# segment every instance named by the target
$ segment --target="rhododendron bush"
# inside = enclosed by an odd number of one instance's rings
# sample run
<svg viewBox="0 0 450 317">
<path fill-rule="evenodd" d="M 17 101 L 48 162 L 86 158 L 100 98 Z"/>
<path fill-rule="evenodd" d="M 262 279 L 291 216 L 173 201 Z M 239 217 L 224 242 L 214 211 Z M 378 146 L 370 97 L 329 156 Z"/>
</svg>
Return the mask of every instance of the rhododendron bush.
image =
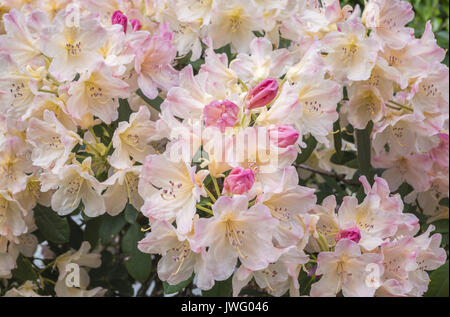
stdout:
<svg viewBox="0 0 450 317">
<path fill-rule="evenodd" d="M 0 296 L 158 296 L 172 294 L 187 296 L 448 296 L 449 96 L 448 60 L 440 31 L 438 41 L 433 30 L 448 30 L 448 18 L 418 23 L 414 13 L 421 8 L 399 0 L 369 0 L 361 5 L 355 1 L 321 0 L 59 0 L 1 0 L 0 35 Z M 448 13 L 448 0 L 441 9 Z"/>
</svg>

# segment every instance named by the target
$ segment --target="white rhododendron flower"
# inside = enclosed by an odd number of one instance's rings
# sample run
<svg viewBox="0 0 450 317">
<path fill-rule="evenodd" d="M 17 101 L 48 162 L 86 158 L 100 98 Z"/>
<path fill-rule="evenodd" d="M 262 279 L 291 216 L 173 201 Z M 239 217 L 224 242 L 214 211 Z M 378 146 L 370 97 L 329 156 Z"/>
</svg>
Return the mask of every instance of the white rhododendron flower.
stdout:
<svg viewBox="0 0 450 317">
<path fill-rule="evenodd" d="M 86 158 L 81 164 L 76 161 L 73 164 L 67 165 L 57 174 L 50 172 L 41 174 L 42 191 L 47 191 L 51 189 L 57 189 L 52 197 L 51 204 L 53 209 L 62 215 L 67 215 L 77 208 L 81 200 L 85 206 L 84 211 L 87 215 L 96 216 L 106 212 L 103 198 L 100 194 L 103 187 L 95 178 L 92 174 L 91 165 L 91 158 Z"/>
</svg>

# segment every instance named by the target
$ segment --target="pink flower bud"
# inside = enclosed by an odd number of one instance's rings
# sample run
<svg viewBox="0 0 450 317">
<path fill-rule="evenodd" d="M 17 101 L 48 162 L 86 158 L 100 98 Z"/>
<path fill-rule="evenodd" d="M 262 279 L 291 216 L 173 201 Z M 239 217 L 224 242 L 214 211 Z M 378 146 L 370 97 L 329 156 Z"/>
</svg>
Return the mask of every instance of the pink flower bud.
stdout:
<svg viewBox="0 0 450 317">
<path fill-rule="evenodd" d="M 124 33 L 126 33 L 127 27 L 127 18 L 120 10 L 116 10 L 112 15 L 112 24 L 119 24 L 123 26 Z"/>
<path fill-rule="evenodd" d="M 237 167 L 232 169 L 228 176 L 224 179 L 224 193 L 242 194 L 248 192 L 252 187 L 255 181 L 255 177 L 254 173 L 252 169 L 245 169 L 241 167 Z"/>
<path fill-rule="evenodd" d="M 266 106 L 276 97 L 278 90 L 278 84 L 276 80 L 272 78 L 269 78 L 262 81 L 255 87 L 250 91 L 247 97 L 247 109 L 253 109 Z"/>
<path fill-rule="evenodd" d="M 226 100 L 220 101 L 213 101 L 209 104 L 204 107 L 203 113 L 205 122 L 205 126 L 214 126 L 220 128 L 221 132 L 225 131 L 226 127 L 233 127 L 238 119 L 239 107 L 231 101 L 224 99 Z"/>
<path fill-rule="evenodd" d="M 269 139 L 280 148 L 285 148 L 296 143 L 298 139 L 299 135 L 299 133 L 296 129 L 291 126 L 286 124 L 281 124 L 283 125 L 278 125 L 272 128 L 269 128 Z"/>
<path fill-rule="evenodd" d="M 357 243 L 360 241 L 361 237 L 360 231 L 358 227 L 356 226 L 353 227 L 348 229 L 344 229 L 339 232 L 335 237 L 336 242 L 337 242 L 342 239 L 348 239 L 353 241 Z"/>
<path fill-rule="evenodd" d="M 142 25 L 138 19 L 132 19 L 130 22 L 132 26 L 133 31 L 137 31 L 141 29 L 142 27 Z"/>
</svg>

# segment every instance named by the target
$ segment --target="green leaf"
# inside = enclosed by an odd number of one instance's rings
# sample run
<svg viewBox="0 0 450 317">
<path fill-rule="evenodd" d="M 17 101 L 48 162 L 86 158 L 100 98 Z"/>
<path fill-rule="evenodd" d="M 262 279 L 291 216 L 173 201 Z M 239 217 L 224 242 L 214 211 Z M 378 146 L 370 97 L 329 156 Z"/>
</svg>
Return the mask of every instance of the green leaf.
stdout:
<svg viewBox="0 0 450 317">
<path fill-rule="evenodd" d="M 231 296 L 232 292 L 232 279 L 231 277 L 224 281 L 217 281 L 212 289 L 208 291 L 202 291 L 202 295 L 208 297 L 227 297 Z"/>
<path fill-rule="evenodd" d="M 194 274 L 192 274 L 192 276 L 188 279 L 176 285 L 171 285 L 165 281 L 163 281 L 164 294 L 172 294 L 180 291 L 189 285 L 192 281 L 194 277 Z"/>
<path fill-rule="evenodd" d="M 122 250 L 128 257 L 125 263 L 128 273 L 135 279 L 142 283 L 146 281 L 149 276 L 151 272 L 151 258 L 150 254 L 143 253 L 138 250 L 137 246 L 139 241 L 144 237 L 144 233 L 140 229 L 139 224 L 134 224 L 129 227 L 122 240 Z"/>
<path fill-rule="evenodd" d="M 449 220 L 447 219 L 441 219 L 443 220 L 438 220 L 434 222 L 430 223 L 437 228 L 435 230 L 434 232 L 439 233 L 449 233 Z"/>
<path fill-rule="evenodd" d="M 103 220 L 100 227 L 100 235 L 101 241 L 105 244 L 107 244 L 111 242 L 113 237 L 117 235 L 121 230 L 126 223 L 126 221 L 123 215 L 123 213 L 120 214 L 116 216 L 114 216 L 106 215 L 102 216 Z"/>
<path fill-rule="evenodd" d="M 23 255 L 19 255 L 16 262 L 17 268 L 12 271 L 13 278 L 17 280 L 22 283 L 28 280 L 36 280 L 38 276 L 37 275 L 32 266 L 30 261 L 22 256 Z"/>
<path fill-rule="evenodd" d="M 119 99 L 119 112 L 118 121 L 120 122 L 124 121 L 128 121 L 130 116 L 132 112 L 127 99 Z"/>
<path fill-rule="evenodd" d="M 154 99 L 150 99 L 146 96 L 144 94 L 141 89 L 136 90 L 136 94 L 140 96 L 146 103 L 159 112 L 161 112 L 161 110 L 160 106 L 163 101 L 164 100 L 160 97 L 159 96 Z"/>
<path fill-rule="evenodd" d="M 333 129 L 335 132 L 333 136 L 334 140 L 334 144 L 336 152 L 337 157 L 340 159 L 342 158 L 342 136 L 340 130 L 340 123 L 338 119 L 333 125 Z"/>
<path fill-rule="evenodd" d="M 99 238 L 100 231 L 100 227 L 102 223 L 102 219 L 101 217 L 97 217 L 90 220 L 86 223 L 86 225 L 83 236 L 84 240 L 89 242 L 91 246 L 91 248 L 95 248 L 97 246 Z"/>
<path fill-rule="evenodd" d="M 302 148 L 302 151 L 298 156 L 296 160 L 296 164 L 301 164 L 307 161 L 316 147 L 317 145 L 317 140 L 311 135 L 305 140 L 304 141 L 306 144 L 306 148 Z"/>
<path fill-rule="evenodd" d="M 355 129 L 357 152 L 359 167 L 362 174 L 370 178 L 371 164 L 371 146 L 370 135 L 374 124 L 370 121 L 367 126 L 364 130 Z"/>
<path fill-rule="evenodd" d="M 44 237 L 49 241 L 59 244 L 68 243 L 70 234 L 70 229 L 69 224 L 66 218 L 60 216 L 55 212 L 49 208 L 44 207 L 38 204 L 34 209 L 35 222 L 38 228 Z"/>
<path fill-rule="evenodd" d="M 330 161 L 331 162 L 338 165 L 346 165 L 350 163 L 354 164 L 354 162 L 357 158 L 357 155 L 354 153 L 356 152 L 346 151 L 342 151 L 340 156 L 336 153 L 335 153 L 331 156 Z"/>
<path fill-rule="evenodd" d="M 139 212 L 134 206 L 129 203 L 127 203 L 124 213 L 126 221 L 131 224 L 137 223 L 136 222 L 137 217 L 139 213 Z"/>
<path fill-rule="evenodd" d="M 72 248 L 78 250 L 80 247 L 84 239 L 83 238 L 83 231 L 79 226 L 72 218 L 68 217 L 67 219 L 69 224 L 70 229 L 69 244 Z"/>
<path fill-rule="evenodd" d="M 439 268 L 431 273 L 430 277 L 431 281 L 429 285 L 428 290 L 425 294 L 426 297 L 449 297 L 449 260 L 444 265 Z"/>
</svg>

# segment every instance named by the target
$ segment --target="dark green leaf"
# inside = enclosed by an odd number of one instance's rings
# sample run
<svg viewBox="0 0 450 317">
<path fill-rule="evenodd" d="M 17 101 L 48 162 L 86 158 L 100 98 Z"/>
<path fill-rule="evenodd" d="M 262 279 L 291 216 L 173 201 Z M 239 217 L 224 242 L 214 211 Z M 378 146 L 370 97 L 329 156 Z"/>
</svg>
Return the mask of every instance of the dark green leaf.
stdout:
<svg viewBox="0 0 450 317">
<path fill-rule="evenodd" d="M 130 116 L 132 112 L 127 99 L 119 99 L 119 112 L 118 121 L 120 122 L 124 121 L 128 121 Z"/>
<path fill-rule="evenodd" d="M 176 285 L 171 285 L 165 281 L 163 282 L 164 294 L 172 294 L 180 291 L 189 285 L 192 281 L 194 277 L 194 274 L 192 274 L 192 276 L 188 279 Z"/>
<path fill-rule="evenodd" d="M 19 255 L 16 262 L 17 266 L 17 268 L 12 271 L 13 278 L 22 283 L 28 280 L 35 280 L 37 279 L 37 275 L 32 266 L 30 261 L 22 256 L 23 255 Z"/>
<path fill-rule="evenodd" d="M 122 250 L 128 257 L 125 263 L 127 270 L 132 277 L 141 282 L 143 282 L 149 277 L 151 270 L 151 258 L 150 254 L 143 253 L 138 250 L 137 246 L 139 241 L 144 237 L 144 233 L 140 229 L 139 225 L 134 224 L 129 227 L 122 240 Z"/>
<path fill-rule="evenodd" d="M 359 166 L 361 173 L 369 178 L 370 178 L 371 164 L 371 146 L 370 135 L 374 124 L 370 121 L 365 129 L 361 130 L 355 129 L 357 151 Z"/>
<path fill-rule="evenodd" d="M 302 164 L 307 161 L 316 147 L 317 145 L 317 141 L 312 135 L 303 141 L 306 143 L 306 148 L 302 148 L 302 150 L 300 154 L 298 156 L 296 160 L 296 164 Z"/>
<path fill-rule="evenodd" d="M 105 215 L 101 218 L 103 218 L 100 228 L 100 235 L 101 241 L 105 244 L 107 244 L 111 242 L 113 237 L 117 235 L 126 223 L 126 221 L 123 215 L 123 213 L 120 214 L 116 216 Z"/>
<path fill-rule="evenodd" d="M 49 241 L 59 244 L 65 243 L 69 241 L 70 232 L 70 228 L 67 219 L 63 217 L 61 217 L 55 212 L 49 208 L 44 207 L 38 204 L 34 209 L 35 222 L 38 228 L 44 237 Z"/>
<path fill-rule="evenodd" d="M 84 239 L 83 238 L 83 232 L 79 226 L 72 218 L 68 217 L 67 219 L 69 224 L 70 230 L 70 232 L 69 243 L 72 248 L 78 250 L 80 247 Z"/>
<path fill-rule="evenodd" d="M 430 223 L 436 227 L 434 228 L 436 228 L 434 232 L 439 233 L 449 233 L 449 220 L 447 219 L 441 219 L 443 220 L 438 220 L 432 223 Z"/>
<path fill-rule="evenodd" d="M 232 279 L 231 277 L 224 281 L 217 281 L 212 289 L 208 291 L 202 291 L 202 295 L 208 297 L 227 297 L 231 296 L 232 292 Z"/>
<path fill-rule="evenodd" d="M 340 131 L 340 123 L 338 119 L 335 123 L 334 121 L 333 130 L 335 131 L 333 136 L 334 140 L 334 144 L 336 152 L 335 154 L 339 160 L 342 158 L 342 135 Z"/>
<path fill-rule="evenodd" d="M 124 214 L 125 212 L 125 217 L 126 221 L 132 224 L 136 223 L 136 220 L 139 213 L 139 211 L 134 208 L 134 206 L 129 203 L 128 203 L 125 208 Z"/>
<path fill-rule="evenodd" d="M 84 236 L 84 240 L 89 242 L 92 248 L 96 247 L 98 243 L 100 231 L 100 227 L 102 222 L 102 218 L 101 217 L 97 217 L 92 219 L 88 221 L 85 228 L 83 238 Z"/>
<path fill-rule="evenodd" d="M 140 96 L 146 103 L 159 112 L 161 112 L 160 106 L 163 101 L 164 100 L 160 97 L 159 96 L 152 100 L 150 99 L 146 96 L 144 94 L 141 90 L 142 89 L 138 89 L 136 92 L 136 94 Z"/>
<path fill-rule="evenodd" d="M 357 159 L 357 155 L 353 152 L 347 151 L 342 151 L 340 158 L 339 155 L 336 153 L 335 153 L 331 156 L 330 161 L 331 162 L 338 165 L 346 165 L 352 162 L 352 163 Z"/>
<path fill-rule="evenodd" d="M 444 265 L 439 268 L 431 273 L 430 277 L 431 281 L 428 287 L 428 291 L 425 294 L 426 297 L 449 297 L 449 260 Z"/>
</svg>

